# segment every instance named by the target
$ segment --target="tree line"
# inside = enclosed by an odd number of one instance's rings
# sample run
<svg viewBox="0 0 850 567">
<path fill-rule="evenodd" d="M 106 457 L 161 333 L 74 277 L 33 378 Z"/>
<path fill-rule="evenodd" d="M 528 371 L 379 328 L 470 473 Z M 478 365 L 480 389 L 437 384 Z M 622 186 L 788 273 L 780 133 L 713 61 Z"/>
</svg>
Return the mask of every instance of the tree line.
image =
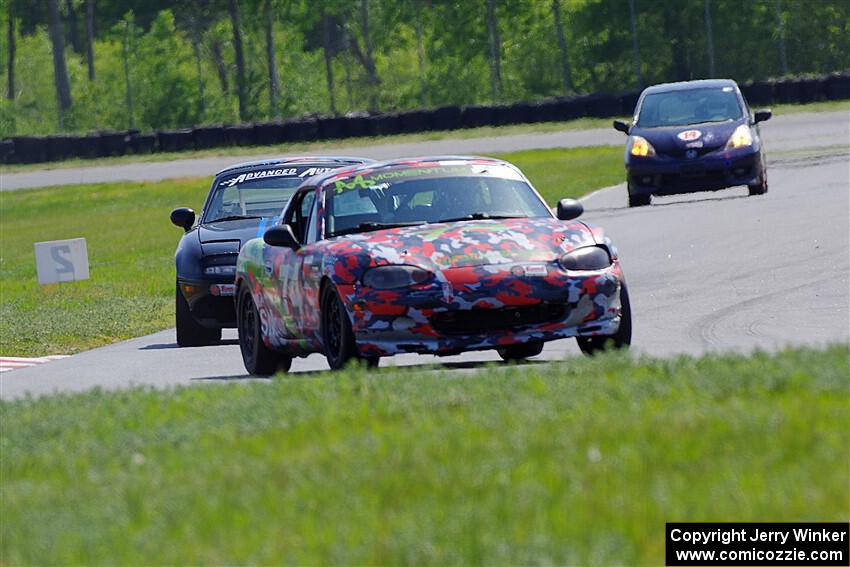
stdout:
<svg viewBox="0 0 850 567">
<path fill-rule="evenodd" d="M 2 0 L 0 9 L 2 74 L 5 95 L 0 103 L 0 136 L 103 129 L 152 129 L 266 120 L 310 113 L 340 113 L 527 100 L 603 91 L 616 92 L 665 81 L 721 76 L 743 81 L 796 74 L 821 73 L 850 68 L 850 3 L 846 0 L 57 0 Z"/>
</svg>

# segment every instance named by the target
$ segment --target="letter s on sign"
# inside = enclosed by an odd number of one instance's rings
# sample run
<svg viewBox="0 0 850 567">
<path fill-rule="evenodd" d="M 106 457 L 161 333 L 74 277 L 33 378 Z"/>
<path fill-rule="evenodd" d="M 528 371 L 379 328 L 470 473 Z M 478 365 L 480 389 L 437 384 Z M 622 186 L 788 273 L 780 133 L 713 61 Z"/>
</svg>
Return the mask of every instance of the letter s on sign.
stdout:
<svg viewBox="0 0 850 567">
<path fill-rule="evenodd" d="M 57 263 L 56 272 L 57 274 L 74 273 L 74 267 L 70 259 L 71 253 L 70 246 L 66 245 L 59 245 L 61 246 L 56 246 L 51 249 L 51 257 Z"/>
</svg>

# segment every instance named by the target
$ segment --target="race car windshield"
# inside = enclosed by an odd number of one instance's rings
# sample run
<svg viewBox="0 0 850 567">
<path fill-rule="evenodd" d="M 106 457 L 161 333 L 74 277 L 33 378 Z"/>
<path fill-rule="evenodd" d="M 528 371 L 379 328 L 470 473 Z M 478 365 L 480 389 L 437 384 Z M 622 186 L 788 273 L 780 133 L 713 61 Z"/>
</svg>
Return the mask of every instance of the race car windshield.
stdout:
<svg viewBox="0 0 850 567">
<path fill-rule="evenodd" d="M 500 165 L 465 166 L 417 168 L 405 170 L 380 171 L 334 181 L 326 189 L 326 236 L 330 237 L 359 232 L 429 223 L 508 218 L 551 217 L 550 211 L 526 182 L 514 170 Z"/>
<path fill-rule="evenodd" d="M 304 179 L 297 177 L 275 177 L 230 183 L 226 180 L 220 183 L 212 196 L 202 221 L 206 223 L 247 218 L 273 217 L 278 215 Z"/>
<path fill-rule="evenodd" d="M 718 87 L 656 93 L 646 95 L 643 100 L 636 126 L 648 128 L 670 126 L 683 126 L 703 123 L 739 120 L 743 114 L 737 96 L 732 87 Z"/>
</svg>

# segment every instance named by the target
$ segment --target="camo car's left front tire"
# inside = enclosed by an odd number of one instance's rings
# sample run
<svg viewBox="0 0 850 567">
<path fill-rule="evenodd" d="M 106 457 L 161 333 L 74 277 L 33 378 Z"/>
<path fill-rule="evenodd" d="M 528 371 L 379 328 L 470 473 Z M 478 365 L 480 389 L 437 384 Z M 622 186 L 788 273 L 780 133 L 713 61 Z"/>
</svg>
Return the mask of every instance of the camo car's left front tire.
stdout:
<svg viewBox="0 0 850 567">
<path fill-rule="evenodd" d="M 580 349 L 585 355 L 591 356 L 600 352 L 617 349 L 627 349 L 631 343 L 632 329 L 632 322 L 630 301 L 627 287 L 623 282 L 620 290 L 621 310 L 621 321 L 618 330 L 612 335 L 605 335 L 582 337 L 576 337 L 577 342 Z"/>
<path fill-rule="evenodd" d="M 369 367 L 378 367 L 380 358 L 373 356 L 365 357 L 358 354 L 356 343 L 350 320 L 343 302 L 333 284 L 329 283 L 323 289 L 320 302 L 321 306 L 321 330 L 327 362 L 332 370 L 343 369 L 351 360 L 359 360 Z"/>
<path fill-rule="evenodd" d="M 268 348 L 264 343 L 261 332 L 261 325 L 259 313 L 249 289 L 242 285 L 239 293 L 237 303 L 237 325 L 240 349 L 246 370 L 253 375 L 266 376 L 271 375 L 278 371 L 286 372 L 291 368 L 292 357 Z"/>
</svg>

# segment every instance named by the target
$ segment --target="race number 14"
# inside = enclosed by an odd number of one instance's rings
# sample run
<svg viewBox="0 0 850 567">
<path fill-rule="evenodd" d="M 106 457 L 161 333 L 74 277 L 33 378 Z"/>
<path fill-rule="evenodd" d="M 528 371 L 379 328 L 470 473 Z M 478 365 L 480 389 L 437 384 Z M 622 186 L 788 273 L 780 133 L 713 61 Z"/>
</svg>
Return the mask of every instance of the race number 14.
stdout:
<svg viewBox="0 0 850 567">
<path fill-rule="evenodd" d="M 80 280 L 89 278 L 89 271 L 86 242 L 85 237 L 66 240 L 51 241 L 35 243 L 35 250 L 38 280 L 42 284 Z"/>
</svg>

